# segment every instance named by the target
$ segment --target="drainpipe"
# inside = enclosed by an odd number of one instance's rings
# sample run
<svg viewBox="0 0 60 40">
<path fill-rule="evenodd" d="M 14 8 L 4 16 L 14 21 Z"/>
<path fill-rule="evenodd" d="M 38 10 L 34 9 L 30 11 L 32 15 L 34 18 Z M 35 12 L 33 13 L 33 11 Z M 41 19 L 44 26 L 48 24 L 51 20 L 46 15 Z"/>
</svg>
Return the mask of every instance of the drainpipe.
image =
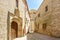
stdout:
<svg viewBox="0 0 60 40">
<path fill-rule="evenodd" d="M 7 40 L 9 40 L 9 29 L 10 23 L 9 25 L 10 21 L 9 12 L 8 12 L 7 16 L 8 14 L 7 19 Z"/>
</svg>

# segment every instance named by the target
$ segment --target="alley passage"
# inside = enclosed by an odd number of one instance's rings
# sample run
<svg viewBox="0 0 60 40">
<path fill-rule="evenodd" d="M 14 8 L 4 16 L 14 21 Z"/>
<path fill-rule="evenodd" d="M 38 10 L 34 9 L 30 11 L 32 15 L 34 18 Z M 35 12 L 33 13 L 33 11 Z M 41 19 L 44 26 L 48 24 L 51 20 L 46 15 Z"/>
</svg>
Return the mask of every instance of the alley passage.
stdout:
<svg viewBox="0 0 60 40">
<path fill-rule="evenodd" d="M 36 33 L 32 33 L 34 34 L 28 34 L 28 40 L 60 40 L 60 38 L 57 38 L 44 35 Z"/>
<path fill-rule="evenodd" d="M 25 36 L 19 38 L 13 39 L 16 40 L 60 40 L 60 38 L 57 38 L 44 35 L 36 33 L 31 33 L 33 34 L 29 34 Z"/>
</svg>

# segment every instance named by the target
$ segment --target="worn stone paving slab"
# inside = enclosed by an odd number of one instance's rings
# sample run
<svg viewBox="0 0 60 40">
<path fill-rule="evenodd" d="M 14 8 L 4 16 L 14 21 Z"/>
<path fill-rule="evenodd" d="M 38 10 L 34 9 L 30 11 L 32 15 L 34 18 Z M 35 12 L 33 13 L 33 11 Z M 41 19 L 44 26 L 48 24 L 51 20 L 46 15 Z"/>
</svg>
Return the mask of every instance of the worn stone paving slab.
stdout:
<svg viewBox="0 0 60 40">
<path fill-rule="evenodd" d="M 15 40 L 60 40 L 60 38 L 57 38 L 44 35 L 36 33 L 31 33 L 33 34 L 28 34 L 22 37 L 14 39 Z"/>
<path fill-rule="evenodd" d="M 32 33 L 34 34 L 28 34 L 28 40 L 60 40 L 60 38 L 57 38 L 53 37 L 40 34 L 36 33 Z"/>
</svg>

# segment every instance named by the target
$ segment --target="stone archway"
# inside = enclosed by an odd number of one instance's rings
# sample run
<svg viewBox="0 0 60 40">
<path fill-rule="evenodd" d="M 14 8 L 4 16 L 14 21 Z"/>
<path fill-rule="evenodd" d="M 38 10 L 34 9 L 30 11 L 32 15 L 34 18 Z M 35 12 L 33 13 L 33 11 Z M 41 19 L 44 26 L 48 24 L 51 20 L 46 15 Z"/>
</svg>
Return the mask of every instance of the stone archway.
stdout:
<svg viewBox="0 0 60 40">
<path fill-rule="evenodd" d="M 14 21 L 12 21 L 11 24 L 11 40 L 13 40 L 13 39 L 18 37 L 18 24 Z"/>
</svg>

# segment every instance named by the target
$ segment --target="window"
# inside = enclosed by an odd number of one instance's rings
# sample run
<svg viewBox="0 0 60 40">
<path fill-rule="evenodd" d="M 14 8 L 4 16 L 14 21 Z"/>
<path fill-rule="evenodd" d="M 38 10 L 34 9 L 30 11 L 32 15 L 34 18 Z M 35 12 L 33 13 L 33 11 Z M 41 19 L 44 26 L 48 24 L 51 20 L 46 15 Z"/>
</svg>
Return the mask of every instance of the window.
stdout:
<svg viewBox="0 0 60 40">
<path fill-rule="evenodd" d="M 37 14 L 35 12 L 32 13 Z"/>
<path fill-rule="evenodd" d="M 45 22 L 43 25 L 43 29 L 45 30 L 47 25 Z"/>
<path fill-rule="evenodd" d="M 40 14 L 38 14 L 38 17 L 40 17 Z"/>
<path fill-rule="evenodd" d="M 46 6 L 45 9 L 46 13 L 48 10 L 48 6 Z"/>
<path fill-rule="evenodd" d="M 16 0 L 16 7 L 18 7 L 18 0 Z"/>
</svg>

